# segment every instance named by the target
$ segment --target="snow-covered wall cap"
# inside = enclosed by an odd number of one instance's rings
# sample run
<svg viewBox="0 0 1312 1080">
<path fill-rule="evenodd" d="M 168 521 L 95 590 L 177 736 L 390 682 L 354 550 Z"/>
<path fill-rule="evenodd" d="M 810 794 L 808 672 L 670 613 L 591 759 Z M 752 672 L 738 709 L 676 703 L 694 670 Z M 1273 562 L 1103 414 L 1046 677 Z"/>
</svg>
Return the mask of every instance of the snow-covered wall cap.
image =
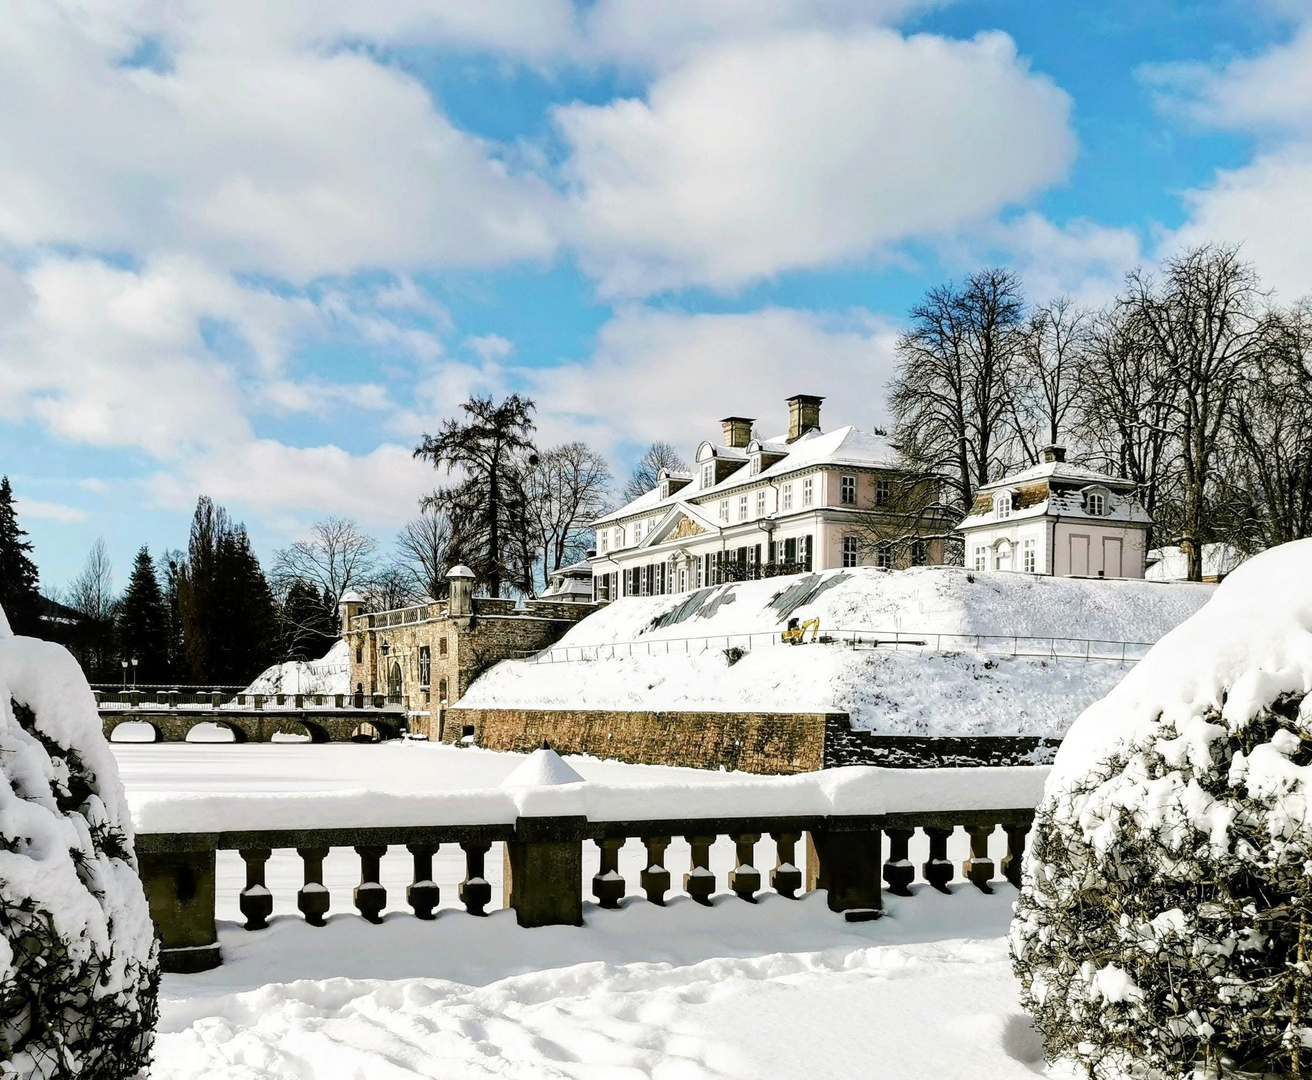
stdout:
<svg viewBox="0 0 1312 1080">
<path fill-rule="evenodd" d="M 365 599 L 358 591 L 351 589 L 342 595 L 339 601 L 339 605 L 360 603 L 364 603 Z"/>
<path fill-rule="evenodd" d="M 13 635 L 2 606 L 0 606 L 0 638 L 12 637 Z"/>
<path fill-rule="evenodd" d="M 452 568 L 446 575 L 448 579 L 474 579 L 476 576 L 472 569 L 462 564 Z"/>
<path fill-rule="evenodd" d="M 1270 550 L 1241 565 L 1219 585 L 1206 605 L 1161 639 L 1110 694 L 1084 711 L 1068 732 L 1056 757 L 1048 783 L 1049 793 L 1079 777 L 1120 743 L 1136 737 L 1158 721 L 1177 725 L 1215 709 L 1228 723 L 1241 723 L 1282 693 L 1303 694 L 1312 691 L 1312 540 L 1298 540 Z"/>
<path fill-rule="evenodd" d="M 534 751 L 501 782 L 501 787 L 550 786 L 583 782 L 584 778 L 565 762 L 557 753 L 544 743 L 542 747 Z"/>
</svg>

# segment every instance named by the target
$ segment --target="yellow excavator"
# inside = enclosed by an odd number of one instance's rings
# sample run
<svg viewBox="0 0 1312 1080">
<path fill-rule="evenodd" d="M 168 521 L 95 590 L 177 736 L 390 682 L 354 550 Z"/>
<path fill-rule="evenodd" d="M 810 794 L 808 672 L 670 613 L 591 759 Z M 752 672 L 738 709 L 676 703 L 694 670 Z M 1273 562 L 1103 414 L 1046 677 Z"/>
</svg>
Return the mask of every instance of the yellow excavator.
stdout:
<svg viewBox="0 0 1312 1080">
<path fill-rule="evenodd" d="M 782 633 L 782 642 L 794 645 L 804 644 L 806 632 L 810 630 L 812 635 L 811 640 L 814 644 L 818 635 L 820 624 L 818 617 L 801 622 L 796 618 L 790 618 L 787 627 Z"/>
</svg>

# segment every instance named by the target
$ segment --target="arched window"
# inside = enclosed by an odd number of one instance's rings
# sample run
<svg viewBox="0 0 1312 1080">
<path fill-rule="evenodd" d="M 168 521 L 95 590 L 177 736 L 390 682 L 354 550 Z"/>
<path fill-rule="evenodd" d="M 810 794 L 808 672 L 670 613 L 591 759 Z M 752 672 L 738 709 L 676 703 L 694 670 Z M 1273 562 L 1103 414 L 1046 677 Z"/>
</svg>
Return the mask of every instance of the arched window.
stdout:
<svg viewBox="0 0 1312 1080">
<path fill-rule="evenodd" d="M 393 704 L 400 702 L 402 690 L 402 670 L 399 663 L 394 662 L 391 667 L 388 680 L 388 695 Z"/>
<path fill-rule="evenodd" d="M 1092 516 L 1103 516 L 1105 512 L 1105 499 L 1103 494 L 1096 492 L 1091 492 L 1086 497 L 1086 513 Z"/>
<path fill-rule="evenodd" d="M 1012 512 L 1012 497 L 1010 492 L 1002 492 L 994 497 L 994 505 L 995 515 L 997 519 L 1005 519 L 1010 517 Z"/>
<path fill-rule="evenodd" d="M 448 680 L 445 678 L 441 678 L 439 684 L 439 700 L 444 703 L 448 700 Z"/>
</svg>

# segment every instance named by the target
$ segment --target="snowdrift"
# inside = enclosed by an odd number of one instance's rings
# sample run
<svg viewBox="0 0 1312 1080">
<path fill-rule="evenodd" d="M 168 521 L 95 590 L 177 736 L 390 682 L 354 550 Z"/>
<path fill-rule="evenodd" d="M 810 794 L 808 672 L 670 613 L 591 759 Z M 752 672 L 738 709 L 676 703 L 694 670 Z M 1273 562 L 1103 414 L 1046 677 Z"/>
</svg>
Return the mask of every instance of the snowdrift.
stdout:
<svg viewBox="0 0 1312 1080">
<path fill-rule="evenodd" d="M 1024 651 L 1041 651 L 1043 638 L 1096 639 L 1102 642 L 1153 643 L 1204 605 L 1215 586 L 1034 577 L 1016 573 L 975 573 L 956 568 L 920 568 L 896 572 L 859 568 L 715 587 L 684 595 L 623 599 L 579 622 L 550 652 L 566 662 L 505 661 L 474 683 L 457 707 L 486 708 L 848 712 L 854 728 L 888 734 L 1061 736 L 1079 711 L 1109 692 L 1129 669 L 1120 663 L 1046 656 L 1010 658 L 1010 640 L 989 640 L 989 636 L 1029 638 Z M 841 632 L 924 641 L 925 646 L 851 646 L 842 641 L 794 647 L 777 643 L 790 618 L 819 619 L 821 636 Z M 732 664 L 724 649 L 748 634 L 759 635 Z M 1057 644 L 1057 653 L 1083 651 L 1069 641 Z"/>
<path fill-rule="evenodd" d="M 253 694 L 273 695 L 280 694 L 315 694 L 330 695 L 351 693 L 349 644 L 345 641 L 338 641 L 320 660 L 305 662 L 291 661 L 273 665 L 260 674 L 243 692 L 248 695 Z"/>
</svg>

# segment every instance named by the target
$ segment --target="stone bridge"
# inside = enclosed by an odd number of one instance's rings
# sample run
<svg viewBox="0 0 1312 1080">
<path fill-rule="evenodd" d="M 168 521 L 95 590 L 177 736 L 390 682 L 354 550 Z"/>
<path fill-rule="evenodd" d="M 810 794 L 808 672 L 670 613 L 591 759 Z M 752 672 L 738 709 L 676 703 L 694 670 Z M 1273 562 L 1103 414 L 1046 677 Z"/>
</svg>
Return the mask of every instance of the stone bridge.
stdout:
<svg viewBox="0 0 1312 1080">
<path fill-rule="evenodd" d="M 406 714 L 403 708 L 348 708 L 263 710 L 239 709 L 130 709 L 101 711 L 103 730 L 107 739 L 112 739 L 113 731 L 124 723 L 146 724 L 154 729 L 156 742 L 184 742 L 192 728 L 204 722 L 232 730 L 235 742 L 270 742 L 275 734 L 298 735 L 317 743 L 398 738 L 406 728 Z"/>
</svg>

